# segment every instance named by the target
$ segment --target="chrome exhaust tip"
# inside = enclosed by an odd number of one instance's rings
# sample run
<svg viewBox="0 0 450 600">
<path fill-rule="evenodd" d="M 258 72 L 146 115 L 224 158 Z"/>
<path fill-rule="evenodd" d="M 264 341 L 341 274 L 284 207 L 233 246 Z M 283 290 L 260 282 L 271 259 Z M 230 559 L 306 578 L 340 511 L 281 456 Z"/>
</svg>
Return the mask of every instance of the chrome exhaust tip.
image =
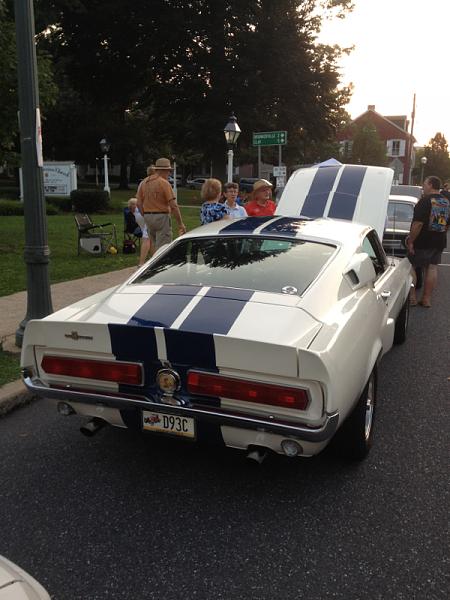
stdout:
<svg viewBox="0 0 450 600">
<path fill-rule="evenodd" d="M 94 417 L 84 425 L 80 427 L 80 432 L 84 435 L 88 437 L 92 437 L 99 431 L 108 424 L 105 420 L 97 417 Z"/>
<path fill-rule="evenodd" d="M 268 450 L 266 448 L 262 447 L 258 447 L 252 446 L 254 447 L 249 447 L 248 451 L 247 456 L 246 458 L 257 463 L 258 464 L 262 464 L 263 460 L 264 461 L 268 454 Z"/>
</svg>

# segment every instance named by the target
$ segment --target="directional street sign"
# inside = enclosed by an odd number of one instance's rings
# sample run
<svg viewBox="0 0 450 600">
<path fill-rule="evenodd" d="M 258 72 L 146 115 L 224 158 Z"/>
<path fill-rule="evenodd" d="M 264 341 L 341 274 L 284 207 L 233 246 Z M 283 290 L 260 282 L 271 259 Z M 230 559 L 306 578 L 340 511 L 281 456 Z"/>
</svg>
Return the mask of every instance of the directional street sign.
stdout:
<svg viewBox="0 0 450 600">
<path fill-rule="evenodd" d="M 262 146 L 281 145 L 285 145 L 287 142 L 287 131 L 273 131 L 271 132 L 261 132 L 253 133 L 253 146 Z"/>
</svg>

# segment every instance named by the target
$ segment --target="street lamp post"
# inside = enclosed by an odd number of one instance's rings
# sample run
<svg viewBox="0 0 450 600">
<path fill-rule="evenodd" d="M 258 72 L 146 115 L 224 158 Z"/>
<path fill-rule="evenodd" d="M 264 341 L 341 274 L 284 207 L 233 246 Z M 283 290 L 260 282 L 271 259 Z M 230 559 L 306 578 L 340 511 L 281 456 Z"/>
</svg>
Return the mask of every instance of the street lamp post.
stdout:
<svg viewBox="0 0 450 600">
<path fill-rule="evenodd" d="M 224 129 L 224 133 L 228 148 L 228 168 L 227 183 L 232 182 L 233 178 L 233 148 L 236 143 L 241 131 L 234 113 L 232 113 L 227 124 Z"/>
<path fill-rule="evenodd" d="M 102 153 L 103 151 L 104 169 L 104 191 L 107 191 L 110 195 L 109 177 L 108 170 L 108 157 L 107 155 L 109 151 L 110 147 L 110 143 L 104 138 L 99 142 Z"/>
<path fill-rule="evenodd" d="M 27 273 L 27 310 L 26 315 L 16 332 L 15 339 L 16 345 L 21 348 L 25 327 L 29 320 L 42 318 L 53 312 L 48 269 L 49 255 L 43 176 L 43 164 L 40 123 L 38 81 L 35 42 L 34 10 L 32 0 L 15 0 L 15 13 L 17 48 L 17 60 L 21 157 L 22 162 L 25 239 L 24 257 Z"/>
<path fill-rule="evenodd" d="M 426 156 L 423 156 L 421 159 L 421 166 L 422 164 L 421 171 L 421 183 L 423 183 L 424 169 L 425 165 L 427 164 L 428 160 Z"/>
</svg>

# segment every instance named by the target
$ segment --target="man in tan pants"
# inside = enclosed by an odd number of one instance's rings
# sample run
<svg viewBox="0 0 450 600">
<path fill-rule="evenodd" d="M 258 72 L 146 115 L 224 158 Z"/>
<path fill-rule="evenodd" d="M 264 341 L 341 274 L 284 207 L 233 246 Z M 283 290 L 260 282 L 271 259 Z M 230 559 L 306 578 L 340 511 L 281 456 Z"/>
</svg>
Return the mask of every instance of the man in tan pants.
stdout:
<svg viewBox="0 0 450 600">
<path fill-rule="evenodd" d="M 155 173 L 151 175 L 142 181 L 138 188 L 137 195 L 137 205 L 140 212 L 144 217 L 150 239 L 155 250 L 172 241 L 172 232 L 170 216 L 172 212 L 177 221 L 180 235 L 186 233 L 186 228 L 182 220 L 181 214 L 171 186 L 168 181 L 168 178 L 172 169 L 169 158 L 159 158 L 155 164 Z"/>
</svg>

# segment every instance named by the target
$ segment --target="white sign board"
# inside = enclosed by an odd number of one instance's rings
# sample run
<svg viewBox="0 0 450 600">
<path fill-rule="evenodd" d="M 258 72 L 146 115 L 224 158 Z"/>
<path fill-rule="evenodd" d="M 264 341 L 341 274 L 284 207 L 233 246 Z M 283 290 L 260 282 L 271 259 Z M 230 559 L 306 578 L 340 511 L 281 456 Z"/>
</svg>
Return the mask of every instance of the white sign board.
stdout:
<svg viewBox="0 0 450 600">
<path fill-rule="evenodd" d="M 286 177 L 287 173 L 287 167 L 285 166 L 274 166 L 273 169 L 273 176 L 276 177 Z"/>
<path fill-rule="evenodd" d="M 276 177 L 276 187 L 279 188 L 284 188 L 286 184 L 286 178 L 284 177 Z"/>
<path fill-rule="evenodd" d="M 44 162 L 43 168 L 44 190 L 46 196 L 70 196 L 71 191 L 77 189 L 77 173 L 75 164 L 71 162 Z"/>
</svg>

